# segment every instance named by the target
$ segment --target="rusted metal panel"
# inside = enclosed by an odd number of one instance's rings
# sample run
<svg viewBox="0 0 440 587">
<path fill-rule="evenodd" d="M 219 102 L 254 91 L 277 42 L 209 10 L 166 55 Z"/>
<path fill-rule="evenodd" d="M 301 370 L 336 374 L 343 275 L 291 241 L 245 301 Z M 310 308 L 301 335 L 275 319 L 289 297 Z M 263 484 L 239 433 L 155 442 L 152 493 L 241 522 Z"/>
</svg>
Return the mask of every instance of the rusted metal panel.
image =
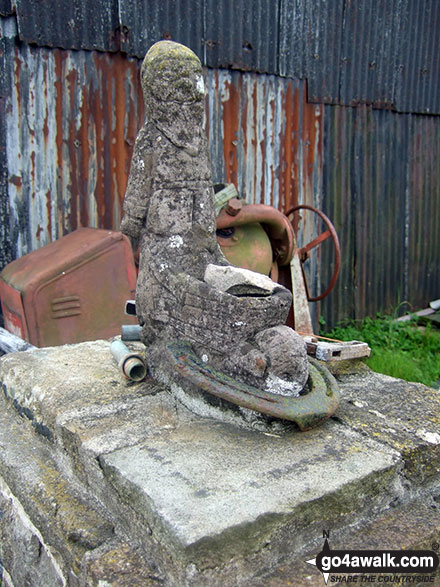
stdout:
<svg viewBox="0 0 440 587">
<path fill-rule="evenodd" d="M 413 115 L 410 119 L 410 133 L 408 157 L 408 213 L 410 220 L 408 239 L 409 252 L 408 269 L 409 292 L 408 297 L 415 309 L 427 307 L 429 301 L 437 298 L 440 287 L 440 171 L 439 163 L 440 159 L 440 117 L 417 116 Z"/>
<path fill-rule="evenodd" d="M 281 75 L 307 79 L 309 84 L 309 100 L 324 103 L 347 105 L 369 104 L 381 109 L 392 109 L 402 112 L 427 113 L 440 113 L 440 63 L 438 57 L 440 49 L 440 3 L 436 0 L 358 0 L 349 2 L 344 0 L 318 0 L 314 3 L 307 0 L 281 0 L 280 17 L 280 52 L 279 71 Z"/>
<path fill-rule="evenodd" d="M 164 38 L 171 38 L 192 48 L 208 67 L 254 71 L 308 80 L 308 99 L 313 102 L 348 105 L 369 104 L 381 109 L 394 109 L 401 112 L 440 113 L 440 3 L 436 0 L 279 0 L 123 0 L 56 0 L 50 2 L 38 2 L 34 0 L 16 0 L 16 16 L 21 41 L 41 46 L 108 51 L 122 51 L 141 58 L 153 43 Z M 9 15 L 15 8 L 11 0 L 0 0 L 0 14 Z"/>
<path fill-rule="evenodd" d="M 72 52 L 19 46 L 14 49 L 14 58 L 9 60 L 12 91 L 7 102 L 8 146 L 8 190 L 18 255 L 25 254 L 81 226 L 117 228 L 128 174 L 131 152 L 137 131 L 143 120 L 143 102 L 139 79 L 140 61 L 113 55 L 94 52 Z M 207 128 L 210 139 L 214 181 L 233 181 L 249 202 L 270 204 L 283 211 L 297 202 L 318 205 L 322 182 L 322 106 L 307 104 L 305 83 L 272 76 L 209 69 L 205 71 L 208 87 L 207 110 Z"/>
<path fill-rule="evenodd" d="M 440 113 L 440 3 L 436 0 L 407 0 L 406 10 L 403 16 L 404 20 L 399 48 L 400 67 L 400 74 L 396 90 L 396 106 L 399 111 L 418 113 Z"/>
<path fill-rule="evenodd" d="M 352 108 L 325 106 L 325 138 L 323 178 L 324 210 L 334 222 L 341 242 L 342 264 L 339 280 L 334 291 L 321 303 L 321 312 L 329 325 L 345 318 L 360 318 L 381 311 L 416 309 L 427 305 L 436 295 L 440 281 L 440 238 L 439 234 L 440 174 L 438 166 L 440 137 L 440 118 L 394 113 L 363 106 Z M 330 259 L 324 253 L 320 271 L 322 281 L 326 281 L 331 273 Z"/>
<path fill-rule="evenodd" d="M 28 43 L 46 46 L 73 49 L 83 49 L 107 51 L 117 51 L 119 47 L 119 29 L 118 6 L 116 0 L 52 0 L 48 2 L 43 2 L 32 0 L 15 0 L 20 39 Z"/>
<path fill-rule="evenodd" d="M 119 10 L 121 41 L 121 50 L 131 55 L 143 58 L 151 45 L 156 42 L 163 39 L 171 39 L 190 47 L 203 61 L 204 57 L 204 10 L 205 0 L 145 0 L 141 2 L 130 0 L 119 0 Z"/>
<path fill-rule="evenodd" d="M 395 109 L 395 91 L 402 73 L 401 62 L 402 58 L 401 49 L 405 28 L 405 17 L 408 7 L 408 0 L 374 0 L 373 7 L 371 0 L 358 0 L 354 2 L 347 2 L 344 6 L 343 29 L 341 53 L 339 58 L 340 68 L 339 103 L 347 105 L 371 104 L 378 108 Z M 337 64 L 334 60 L 330 67 L 336 68 Z"/>
<path fill-rule="evenodd" d="M 134 296 L 136 283 L 136 273 L 131 245 L 128 238 L 119 232 L 82 228 L 49 245 L 22 257 L 9 264 L 0 274 L 0 294 L 5 325 L 8 330 L 37 346 L 49 346 L 111 337 L 120 333 L 122 324 L 133 320 L 124 315 L 124 302 Z"/>
<path fill-rule="evenodd" d="M 278 73 L 279 15 L 279 1 L 269 2 L 265 0 L 206 0 L 206 20 L 204 36 L 205 54 L 205 64 L 211 67 L 219 68 L 236 69 L 270 73 Z"/>
<path fill-rule="evenodd" d="M 140 87 L 138 61 L 120 56 L 93 52 L 77 52 L 42 49 L 21 45 L 16 47 L 8 62 L 10 68 L 11 90 L 6 104 L 8 188 L 13 240 L 17 256 L 30 252 L 81 226 L 116 228 L 119 223 L 131 155 L 137 131 L 143 120 L 143 102 Z"/>
<path fill-rule="evenodd" d="M 319 206 L 322 186 L 323 106 L 310 104 L 306 100 L 306 86 L 304 82 L 267 75 L 207 69 L 208 109 L 207 129 L 210 143 L 214 182 L 230 182 L 236 185 L 240 194 L 250 203 L 264 203 L 285 211 L 299 202 Z"/>
<path fill-rule="evenodd" d="M 313 2 L 306 0 L 281 0 L 280 9 L 280 57 L 279 70 L 281 75 L 308 80 L 308 100 L 323 103 L 339 103 L 340 65 L 344 17 L 345 0 L 317 0 Z"/>
<path fill-rule="evenodd" d="M 344 13 L 344 21 L 343 46 L 340 60 L 341 66 L 339 103 L 348 105 L 371 104 L 377 108 L 394 109 L 400 112 L 427 113 L 440 113 L 440 65 L 438 57 L 440 49 L 440 6 L 437 0 L 375 0 L 373 10 L 371 0 L 359 0 L 346 3 Z"/>
</svg>

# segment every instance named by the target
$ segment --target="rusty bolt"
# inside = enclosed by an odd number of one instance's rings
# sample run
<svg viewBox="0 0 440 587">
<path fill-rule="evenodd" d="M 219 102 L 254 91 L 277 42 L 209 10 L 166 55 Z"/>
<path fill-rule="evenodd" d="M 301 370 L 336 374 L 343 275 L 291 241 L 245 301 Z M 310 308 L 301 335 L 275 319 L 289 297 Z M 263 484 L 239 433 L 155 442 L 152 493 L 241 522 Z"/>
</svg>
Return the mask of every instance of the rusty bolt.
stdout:
<svg viewBox="0 0 440 587">
<path fill-rule="evenodd" d="M 228 215 L 235 216 L 241 211 L 243 205 L 242 201 L 237 198 L 232 198 L 227 204 L 225 210 Z"/>
</svg>

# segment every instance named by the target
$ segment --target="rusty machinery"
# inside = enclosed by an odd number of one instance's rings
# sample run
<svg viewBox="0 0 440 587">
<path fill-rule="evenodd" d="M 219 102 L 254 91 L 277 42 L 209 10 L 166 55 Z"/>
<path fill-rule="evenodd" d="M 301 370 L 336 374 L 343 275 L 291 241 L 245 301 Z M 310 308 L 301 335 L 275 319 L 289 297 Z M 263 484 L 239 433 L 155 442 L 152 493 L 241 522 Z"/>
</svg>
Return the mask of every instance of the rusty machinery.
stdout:
<svg viewBox="0 0 440 587">
<path fill-rule="evenodd" d="M 263 273 L 291 289 L 293 297 L 292 311 L 289 317 L 289 324 L 306 339 L 309 354 L 323 360 L 339 360 L 369 356 L 370 350 L 367 344 L 357 341 L 346 342 L 329 340 L 314 334 L 308 302 L 316 302 L 325 298 L 335 287 L 340 269 L 341 257 L 338 235 L 330 219 L 321 211 L 310 205 L 300 205 L 292 207 L 284 214 L 270 206 L 259 204 L 247 204 L 239 198 L 237 192 L 232 184 L 219 184 L 216 188 L 216 201 L 220 203 L 217 209 L 217 239 L 226 258 L 235 265 Z M 331 278 L 326 288 L 320 293 L 312 293 L 309 285 L 305 268 L 313 250 L 321 246 L 327 239 L 332 241 L 334 254 L 334 264 Z M 316 237 L 309 228 L 299 245 L 297 239 L 304 213 L 315 214 L 325 227 Z"/>
</svg>

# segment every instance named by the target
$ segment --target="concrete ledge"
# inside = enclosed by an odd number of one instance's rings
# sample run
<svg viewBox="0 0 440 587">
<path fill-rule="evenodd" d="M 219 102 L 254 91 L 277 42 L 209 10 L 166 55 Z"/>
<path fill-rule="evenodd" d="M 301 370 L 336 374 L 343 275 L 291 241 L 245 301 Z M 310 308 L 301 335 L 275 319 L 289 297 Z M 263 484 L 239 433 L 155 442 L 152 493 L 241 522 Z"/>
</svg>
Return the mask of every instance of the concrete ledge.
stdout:
<svg viewBox="0 0 440 587">
<path fill-rule="evenodd" d="M 302 433 L 280 426 L 274 434 L 242 429 L 191 414 L 162 386 L 150 380 L 134 386 L 122 377 L 110 354 L 107 340 L 7 355 L 0 360 L 0 379 L 4 393 L 0 415 L 0 473 L 3 479 L 0 507 L 3 513 L 0 558 L 12 581 L 20 584 L 27 580 L 20 568 L 31 567 L 51 578 L 51 584 L 128 585 L 135 579 L 143 585 L 246 585 L 262 576 L 274 586 L 286 567 L 291 573 L 327 528 L 341 537 L 347 527 L 361 527 L 371 520 L 385 519 L 386 512 L 397 512 L 415 496 L 423 496 L 422 506 L 438 494 L 440 427 L 437 423 L 439 392 L 362 370 L 355 374 L 338 373 L 343 399 L 335 418 L 317 429 Z M 27 559 L 19 547 L 20 540 L 27 544 Z"/>
<path fill-rule="evenodd" d="M 62 472 L 59 465 L 54 459 L 53 448 L 45 439 L 37 436 L 28 424 L 9 408 L 1 397 L 0 404 L 0 491 L 2 506 L 2 513 L 7 515 L 2 522 L 2 545 L 7 544 L 15 534 L 19 546 L 19 538 L 23 533 L 27 542 L 35 547 L 26 552 L 23 544 L 20 549 L 24 557 L 22 565 L 18 556 L 6 556 L 1 545 L 1 560 L 9 559 L 22 572 L 28 572 L 28 565 L 24 564 L 28 556 L 32 558 L 32 550 L 37 549 L 38 554 L 42 548 L 46 554 L 45 562 L 38 556 L 39 565 L 53 569 L 54 576 L 71 573 L 78 574 L 82 559 L 86 551 L 96 548 L 113 535 L 113 523 L 105 516 L 105 511 L 87 491 L 85 487 L 79 485 L 68 471 Z M 8 525 L 17 529 L 15 532 L 6 530 Z"/>
<path fill-rule="evenodd" d="M 431 550 L 434 545 L 439 544 L 440 532 L 440 509 L 435 500 L 426 499 L 423 501 L 415 500 L 408 504 L 393 508 L 380 515 L 360 528 L 354 527 L 337 532 L 330 532 L 330 538 L 329 542 L 332 549 L 387 550 L 394 550 L 398 549 L 411 550 L 424 549 Z M 279 566 L 275 571 L 253 580 L 252 587 L 276 587 L 297 586 L 323 587 L 324 583 L 322 574 L 315 568 L 305 562 L 315 557 L 322 547 L 323 539 L 316 544 L 315 549 L 308 551 L 298 560 L 289 564 Z M 440 571 L 437 571 L 434 582 L 429 584 L 439 585 L 440 581 Z M 338 585 L 346 583 L 332 581 L 328 584 Z M 393 584 L 386 581 L 382 584 Z"/>
<path fill-rule="evenodd" d="M 338 379 L 344 400 L 336 416 L 339 421 L 367 437 L 372 438 L 397 450 L 401 455 L 405 463 L 404 474 L 407 478 L 417 484 L 426 484 L 438 479 L 440 471 L 440 391 L 415 383 L 410 383 L 367 370 L 355 375 L 339 375 Z"/>
</svg>

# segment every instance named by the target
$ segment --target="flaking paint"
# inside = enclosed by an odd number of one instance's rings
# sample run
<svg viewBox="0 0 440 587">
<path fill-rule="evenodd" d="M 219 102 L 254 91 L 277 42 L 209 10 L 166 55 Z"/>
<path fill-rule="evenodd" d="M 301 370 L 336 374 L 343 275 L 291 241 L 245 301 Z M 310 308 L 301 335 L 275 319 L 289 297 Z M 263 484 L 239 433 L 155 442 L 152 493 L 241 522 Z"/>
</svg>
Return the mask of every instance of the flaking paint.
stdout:
<svg viewBox="0 0 440 587">
<path fill-rule="evenodd" d="M 119 225 L 121 208 L 134 141 L 144 114 L 139 78 L 139 61 L 114 54 L 37 49 L 29 46 L 16 46 L 14 60 L 9 61 L 12 72 L 10 94 L 6 102 L 8 189 L 16 251 L 15 256 L 19 256 L 46 244 L 81 226 L 115 228 Z"/>
<path fill-rule="evenodd" d="M 240 194 L 250 203 L 263 203 L 284 211 L 298 202 L 315 205 L 321 200 L 322 172 L 322 142 L 323 106 L 306 103 L 306 82 L 269 75 L 220 70 L 207 70 L 208 112 L 207 126 L 210 142 L 214 181 L 226 181 L 235 183 Z M 223 147 L 222 158 L 220 149 L 222 141 Z"/>
<path fill-rule="evenodd" d="M 250 72 L 204 69 L 207 89 L 206 118 L 214 182 L 233 181 L 248 202 L 270 204 L 283 211 L 300 202 L 323 208 L 337 228 L 341 243 L 343 269 L 336 289 L 320 308 L 329 325 L 344 317 L 359 317 L 392 308 L 407 298 L 417 308 L 438 296 L 440 252 L 439 232 L 440 178 L 438 173 L 440 117 L 420 116 L 373 109 L 363 104 L 354 108 L 308 103 L 306 81 Z M 117 54 L 40 48 L 18 44 L 9 48 L 2 83 L 8 84 L 1 99 L 5 114 L 7 201 L 1 201 L 10 227 L 3 231 L 4 259 L 16 258 L 84 225 L 117 230 L 135 137 L 145 115 L 139 79 L 140 60 Z M 323 253 L 321 268 L 317 263 L 311 268 L 311 288 L 325 286 L 332 259 Z M 309 232 L 314 225 L 307 220 Z"/>
<path fill-rule="evenodd" d="M 139 79 L 140 61 L 115 54 L 35 48 L 23 45 L 15 48 L 14 58 L 11 62 L 11 86 L 7 106 L 7 132 L 8 188 L 17 257 L 38 248 L 81 226 L 118 229 L 133 145 L 144 115 L 143 99 Z M 322 157 L 321 131 L 322 107 L 306 103 L 305 82 L 283 79 L 275 76 L 217 70 L 205 70 L 207 90 L 206 127 L 209 135 L 214 182 L 234 182 L 248 202 L 270 204 L 281 210 L 298 201 L 314 204 L 320 197 Z"/>
</svg>

